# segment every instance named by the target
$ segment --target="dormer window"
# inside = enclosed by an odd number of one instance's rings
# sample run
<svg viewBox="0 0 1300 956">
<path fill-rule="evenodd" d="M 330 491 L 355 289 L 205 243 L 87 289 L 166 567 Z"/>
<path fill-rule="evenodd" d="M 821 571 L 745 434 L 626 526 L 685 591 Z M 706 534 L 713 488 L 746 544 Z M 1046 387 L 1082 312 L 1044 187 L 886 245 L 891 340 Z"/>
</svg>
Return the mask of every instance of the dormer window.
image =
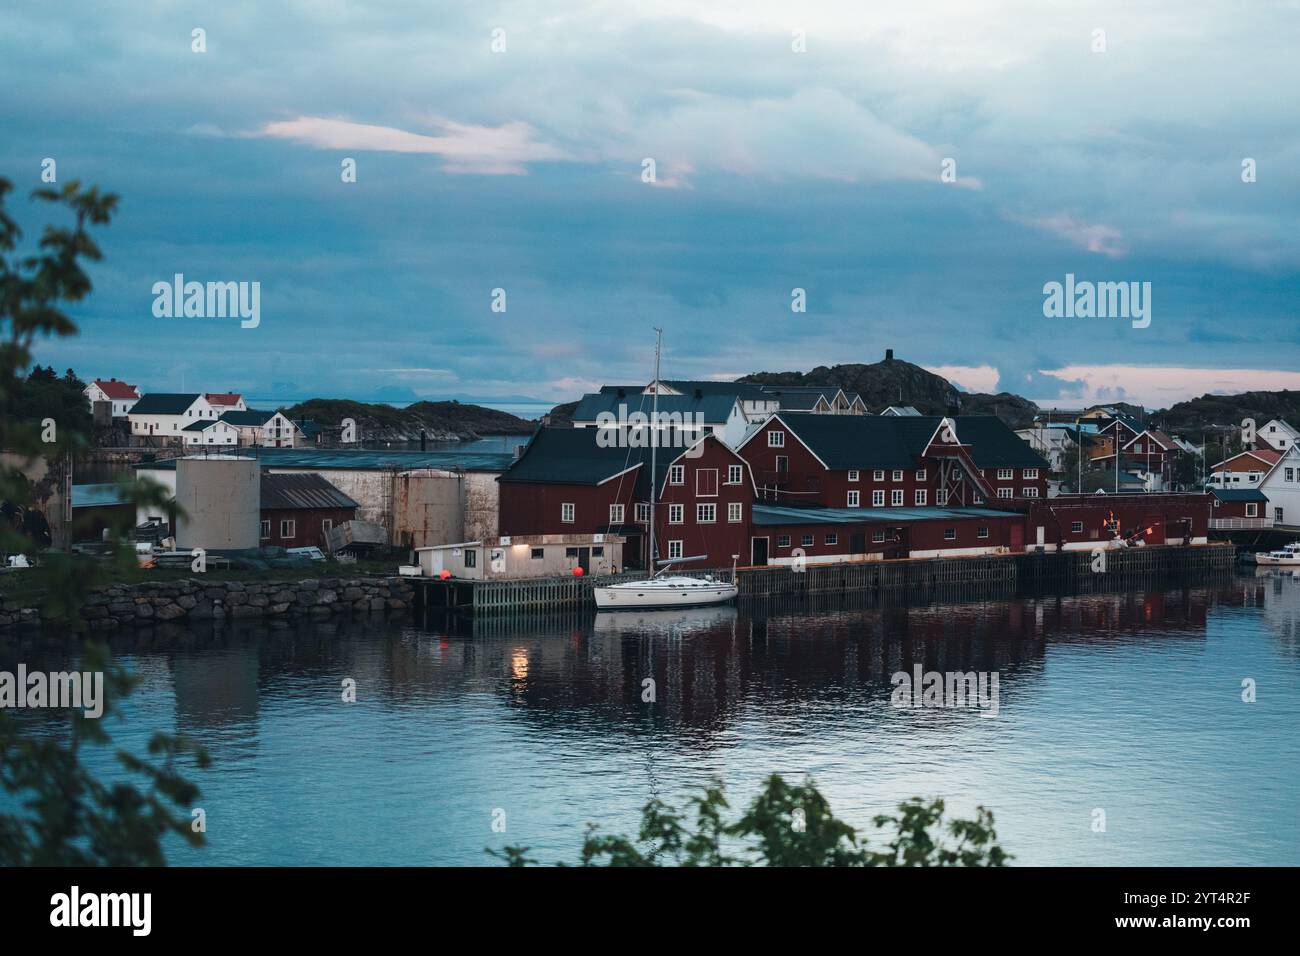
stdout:
<svg viewBox="0 0 1300 956">
<path fill-rule="evenodd" d="M 768 447 L 777 448 L 783 448 L 785 445 L 785 432 L 776 430 L 768 432 Z"/>
</svg>

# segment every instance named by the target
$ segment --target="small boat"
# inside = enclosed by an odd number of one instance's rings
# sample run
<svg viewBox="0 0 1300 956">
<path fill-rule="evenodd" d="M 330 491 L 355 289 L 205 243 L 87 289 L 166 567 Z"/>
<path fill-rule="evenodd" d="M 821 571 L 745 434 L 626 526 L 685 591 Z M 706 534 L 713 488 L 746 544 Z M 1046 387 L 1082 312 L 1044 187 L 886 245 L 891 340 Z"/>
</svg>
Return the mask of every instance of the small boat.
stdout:
<svg viewBox="0 0 1300 956">
<path fill-rule="evenodd" d="M 1279 566 L 1300 568 L 1300 542 L 1294 542 L 1279 550 L 1275 550 L 1265 553 L 1256 553 L 1254 557 L 1257 565 L 1266 567 Z"/>
<path fill-rule="evenodd" d="M 601 610 L 650 609 L 685 607 L 698 607 L 725 603 L 737 597 L 738 590 L 735 584 L 708 576 L 671 575 L 615 584 L 593 589 L 597 608 Z"/>
<path fill-rule="evenodd" d="M 705 560 L 705 556 L 676 558 L 658 562 L 662 567 L 649 578 L 593 588 L 597 609 L 604 610 L 645 609 L 706 606 L 726 603 L 734 599 L 739 592 L 735 583 L 718 579 L 710 575 L 689 576 L 681 575 L 661 576 L 671 565 Z M 653 437 L 650 443 L 651 455 L 648 535 L 649 539 L 648 554 L 655 555 L 655 513 L 658 439 Z M 660 362 L 662 330 L 657 328 L 651 421 L 658 421 L 658 398 L 660 387 Z"/>
</svg>

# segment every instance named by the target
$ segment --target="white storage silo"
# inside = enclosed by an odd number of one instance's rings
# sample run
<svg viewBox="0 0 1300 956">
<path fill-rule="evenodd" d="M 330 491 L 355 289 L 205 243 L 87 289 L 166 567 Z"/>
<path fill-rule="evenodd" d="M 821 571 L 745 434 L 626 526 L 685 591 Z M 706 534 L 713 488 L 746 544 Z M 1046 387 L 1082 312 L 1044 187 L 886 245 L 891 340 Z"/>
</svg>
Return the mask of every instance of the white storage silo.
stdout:
<svg viewBox="0 0 1300 956">
<path fill-rule="evenodd" d="M 258 547 L 260 530 L 260 464 L 255 458 L 230 455 L 184 457 L 177 461 L 176 501 L 182 514 L 177 519 L 176 545 L 179 550 L 201 548 L 206 550 L 245 549 Z"/>
</svg>

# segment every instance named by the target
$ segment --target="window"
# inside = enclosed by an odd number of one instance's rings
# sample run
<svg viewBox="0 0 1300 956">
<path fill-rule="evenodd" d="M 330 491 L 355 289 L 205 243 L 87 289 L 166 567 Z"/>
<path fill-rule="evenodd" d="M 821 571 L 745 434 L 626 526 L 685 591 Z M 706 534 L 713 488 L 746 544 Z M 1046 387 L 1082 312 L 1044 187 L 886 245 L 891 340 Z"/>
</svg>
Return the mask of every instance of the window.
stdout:
<svg viewBox="0 0 1300 956">
<path fill-rule="evenodd" d="M 973 504 L 978 505 L 983 504 L 985 500 L 983 496 L 980 493 L 976 492 L 972 496 Z"/>
<path fill-rule="evenodd" d="M 917 481 L 926 481 L 926 469 L 918 469 L 915 473 L 915 477 Z"/>
<path fill-rule="evenodd" d="M 904 503 L 904 491 L 900 489 L 896 489 L 891 492 L 891 506 L 902 506 Z"/>
<path fill-rule="evenodd" d="M 788 462 L 788 456 L 777 456 L 775 461 L 776 463 L 776 469 L 778 473 L 788 473 L 789 469 Z"/>
<path fill-rule="evenodd" d="M 591 548 L 591 557 L 604 557 L 604 550 L 603 546 L 597 546 Z"/>
<path fill-rule="evenodd" d="M 826 533 L 824 541 L 827 546 L 833 546 L 837 545 L 838 541 L 837 533 Z"/>
<path fill-rule="evenodd" d="M 903 480 L 903 470 L 892 470 L 892 481 L 899 481 Z"/>
<path fill-rule="evenodd" d="M 575 520 L 575 503 L 562 503 L 561 512 L 561 519 L 562 523 L 573 523 Z"/>
<path fill-rule="evenodd" d="M 1294 473 L 1295 469 L 1289 467 L 1285 469 L 1285 480 L 1289 482 L 1294 480 Z"/>
<path fill-rule="evenodd" d="M 872 507 L 880 507 L 884 506 L 885 501 L 884 497 L 885 493 L 883 490 L 874 490 L 872 493 Z"/>
<path fill-rule="evenodd" d="M 956 540 L 956 528 L 946 528 L 944 531 L 944 540 Z"/>
<path fill-rule="evenodd" d="M 1258 503 L 1252 502 L 1245 504 L 1245 517 L 1256 517 L 1258 513 Z"/>
<path fill-rule="evenodd" d="M 860 506 L 860 492 L 857 490 L 851 490 L 847 492 L 847 507 L 855 508 Z"/>
<path fill-rule="evenodd" d="M 739 465 L 731 465 L 728 469 L 728 476 L 727 483 L 732 485 L 741 484 L 743 480 L 743 466 Z"/>
<path fill-rule="evenodd" d="M 714 497 L 718 495 L 718 483 L 719 473 L 717 468 L 711 469 L 696 469 L 696 495 L 703 497 Z"/>
<path fill-rule="evenodd" d="M 728 503 L 728 522 L 741 522 L 743 519 L 743 503 L 736 502 Z"/>
<path fill-rule="evenodd" d="M 643 502 L 638 502 L 635 507 L 635 511 L 636 521 L 640 523 L 648 523 L 650 518 L 650 507 L 649 503 Z"/>
<path fill-rule="evenodd" d="M 270 520 L 261 520 L 261 528 L 260 537 L 263 539 L 269 539 L 271 536 L 271 524 Z"/>
<path fill-rule="evenodd" d="M 280 539 L 292 539 L 296 533 L 296 521 L 292 519 L 289 519 L 280 521 Z"/>
<path fill-rule="evenodd" d="M 925 506 L 927 503 L 927 489 L 916 489 L 914 496 L 914 506 Z"/>
<path fill-rule="evenodd" d="M 1071 533 L 1077 534 L 1083 532 L 1083 521 L 1073 521 L 1071 527 Z"/>
<path fill-rule="evenodd" d="M 684 522 L 684 505 L 680 504 L 671 504 L 669 507 L 669 524 L 680 524 Z"/>
<path fill-rule="evenodd" d="M 987 526 L 977 526 L 977 538 L 985 539 L 989 537 L 989 530 Z"/>
<path fill-rule="evenodd" d="M 997 488 L 997 495 L 999 499 L 1009 499 L 1013 497 L 1013 489 L 1007 488 Z"/>
<path fill-rule="evenodd" d="M 1038 487 L 1022 487 L 1022 496 L 1026 498 L 1035 498 L 1039 497 L 1038 491 Z"/>
<path fill-rule="evenodd" d="M 467 568 L 471 568 L 476 567 L 477 551 L 473 549 L 466 549 L 464 552 L 464 566 Z"/>
<path fill-rule="evenodd" d="M 997 472 L 997 478 L 1000 480 L 1010 480 L 1014 478 L 1014 470 L 1010 468 L 999 468 Z"/>
<path fill-rule="evenodd" d="M 788 548 L 790 545 L 790 535 L 779 535 L 777 538 L 777 548 Z"/>
<path fill-rule="evenodd" d="M 675 485 L 681 485 L 685 483 L 684 476 L 684 465 L 672 465 L 670 469 L 669 479 L 669 483 Z"/>
<path fill-rule="evenodd" d="M 1279 507 L 1275 507 L 1275 523 L 1282 524 L 1283 522 L 1283 508 Z"/>
<path fill-rule="evenodd" d="M 668 559 L 679 559 L 683 557 L 683 540 L 669 540 Z"/>
<path fill-rule="evenodd" d="M 324 534 L 332 530 L 334 523 L 332 519 L 322 519 L 321 524 L 321 532 Z"/>
<path fill-rule="evenodd" d="M 847 480 L 850 482 L 858 482 L 860 478 L 859 471 L 857 470 L 849 470 Z"/>
<path fill-rule="evenodd" d="M 785 433 L 781 430 L 768 431 L 768 447 L 777 448 L 783 448 L 785 445 Z"/>
<path fill-rule="evenodd" d="M 540 547 L 536 547 L 530 549 L 530 560 L 543 560 L 545 556 L 545 549 Z"/>
<path fill-rule="evenodd" d="M 624 520 L 625 506 L 622 504 L 611 504 L 609 507 L 609 523 L 612 525 L 622 524 Z"/>
<path fill-rule="evenodd" d="M 1038 468 L 1024 468 L 1022 474 L 1023 479 L 1028 480 L 1036 480 L 1038 477 Z"/>
<path fill-rule="evenodd" d="M 716 514 L 717 508 L 716 504 L 710 503 L 706 504 L 702 503 L 697 505 L 697 523 L 714 523 L 716 520 Z"/>
<path fill-rule="evenodd" d="M 873 543 L 883 543 L 885 540 L 885 531 L 882 529 L 873 530 L 872 539 Z"/>
<path fill-rule="evenodd" d="M 577 547 L 567 547 L 566 550 L 566 558 L 574 558 L 576 559 L 579 555 Z"/>
<path fill-rule="evenodd" d="M 807 548 L 813 547 L 814 543 L 814 536 L 811 534 L 804 534 L 802 537 L 802 547 Z"/>
<path fill-rule="evenodd" d="M 945 489 L 936 489 L 936 505 L 941 506 L 946 506 L 948 499 L 948 491 Z"/>
<path fill-rule="evenodd" d="M 884 469 L 875 469 L 873 472 L 873 481 L 884 481 Z"/>
</svg>

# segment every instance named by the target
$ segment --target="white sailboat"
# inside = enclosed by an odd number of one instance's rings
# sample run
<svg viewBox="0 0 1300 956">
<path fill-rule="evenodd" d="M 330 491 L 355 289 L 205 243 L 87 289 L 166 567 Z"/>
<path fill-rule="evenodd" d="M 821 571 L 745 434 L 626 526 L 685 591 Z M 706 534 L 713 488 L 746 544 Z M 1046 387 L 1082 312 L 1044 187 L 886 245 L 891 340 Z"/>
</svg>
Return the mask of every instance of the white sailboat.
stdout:
<svg viewBox="0 0 1300 956">
<path fill-rule="evenodd" d="M 673 565 L 701 559 L 701 556 L 660 561 L 661 569 L 648 579 L 630 581 L 592 588 L 597 607 L 602 610 L 645 609 L 678 607 L 696 607 L 726 603 L 738 595 L 736 583 L 719 580 L 710 575 L 695 576 L 682 574 L 659 576 Z M 659 438 L 657 414 L 662 330 L 657 329 L 650 440 L 651 451 L 648 538 L 650 560 L 654 564 L 655 546 L 655 509 L 657 486 L 657 449 Z"/>
</svg>

